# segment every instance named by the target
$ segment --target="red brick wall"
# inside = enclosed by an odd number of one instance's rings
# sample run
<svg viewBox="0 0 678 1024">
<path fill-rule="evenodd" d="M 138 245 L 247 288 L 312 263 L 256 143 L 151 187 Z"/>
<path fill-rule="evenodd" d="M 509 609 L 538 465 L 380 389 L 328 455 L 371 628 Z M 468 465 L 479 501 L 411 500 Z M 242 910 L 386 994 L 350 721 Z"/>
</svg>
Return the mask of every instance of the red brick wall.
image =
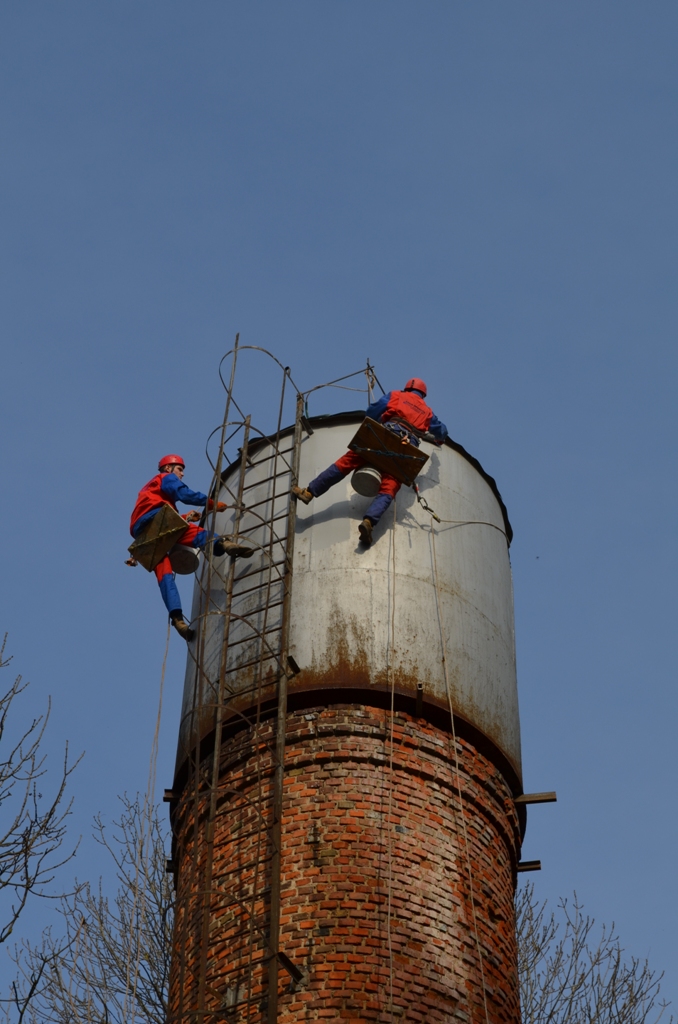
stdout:
<svg viewBox="0 0 678 1024">
<path fill-rule="evenodd" d="M 392 750 L 389 712 L 359 705 L 336 705 L 288 715 L 282 848 L 281 950 L 307 974 L 301 984 L 290 986 L 288 974 L 280 968 L 279 1022 L 338 1021 L 486 1022 L 482 975 L 489 1023 L 519 1023 L 513 899 L 519 844 L 518 822 L 508 786 L 496 768 L 464 740 L 456 740 L 473 887 L 471 895 L 451 735 L 398 711 L 394 716 Z M 270 854 L 267 832 L 258 826 L 258 793 L 270 810 L 270 771 L 274 724 L 263 724 L 256 739 L 244 731 L 228 742 L 222 764 L 224 795 L 217 820 L 206 1003 L 221 1019 L 241 1024 L 266 1020 L 265 976 L 247 964 L 263 955 L 265 942 L 256 929 L 266 927 Z M 178 907 L 171 989 L 172 1021 L 195 1021 L 198 950 L 201 916 L 197 894 L 204 847 L 192 842 L 192 800 L 177 812 Z M 390 891 L 390 949 L 388 934 Z"/>
</svg>

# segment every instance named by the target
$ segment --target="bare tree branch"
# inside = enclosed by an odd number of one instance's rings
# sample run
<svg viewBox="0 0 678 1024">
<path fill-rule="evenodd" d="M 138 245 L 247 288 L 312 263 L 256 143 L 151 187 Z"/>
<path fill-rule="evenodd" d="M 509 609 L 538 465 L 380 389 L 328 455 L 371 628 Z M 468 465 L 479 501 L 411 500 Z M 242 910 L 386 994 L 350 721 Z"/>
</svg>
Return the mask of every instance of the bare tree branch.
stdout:
<svg viewBox="0 0 678 1024">
<path fill-rule="evenodd" d="M 516 904 L 520 985 L 523 1024 L 656 1024 L 665 1015 L 668 1004 L 660 999 L 660 985 L 663 975 L 652 970 L 646 960 L 625 956 L 613 924 L 596 932 L 594 919 L 585 914 L 575 894 L 572 903 L 564 899 L 559 902 L 560 915 L 547 914 L 546 903 L 537 903 L 532 885 L 527 885 L 518 892 Z M 674 1021 L 670 1016 L 664 1024 Z"/>
<path fill-rule="evenodd" d="M 0 804 L 4 811 L 0 839 L 0 945 L 9 938 L 30 896 L 50 897 L 45 888 L 53 881 L 55 872 L 75 855 L 77 847 L 64 855 L 62 850 L 71 803 L 64 803 L 67 781 L 79 762 L 69 765 L 67 745 L 55 794 L 44 802 L 42 790 L 46 776 L 45 758 L 40 751 L 50 713 L 49 702 L 46 714 L 34 719 L 20 733 L 19 740 L 7 742 L 16 701 L 29 686 L 19 675 L 0 697 Z M 7 668 L 12 658 L 4 658 L 7 634 L 0 649 L 0 669 Z"/>
<path fill-rule="evenodd" d="M 149 816 L 138 796 L 134 801 L 122 796 L 122 813 L 110 833 L 100 816 L 95 819 L 95 838 L 108 853 L 117 876 L 118 890 L 112 901 L 105 895 L 101 879 L 96 889 L 88 884 L 78 886 L 72 895 L 63 899 L 60 908 L 65 935 L 59 942 L 48 932 L 39 947 L 26 942 L 14 953 L 20 974 L 16 984 L 20 999 L 6 1005 L 6 1019 L 28 1024 L 166 1024 L 174 897 L 173 888 L 165 870 L 166 829 L 161 826 L 158 808 L 151 808 Z M 17 1005 L 24 1015 L 17 1018 Z"/>
</svg>

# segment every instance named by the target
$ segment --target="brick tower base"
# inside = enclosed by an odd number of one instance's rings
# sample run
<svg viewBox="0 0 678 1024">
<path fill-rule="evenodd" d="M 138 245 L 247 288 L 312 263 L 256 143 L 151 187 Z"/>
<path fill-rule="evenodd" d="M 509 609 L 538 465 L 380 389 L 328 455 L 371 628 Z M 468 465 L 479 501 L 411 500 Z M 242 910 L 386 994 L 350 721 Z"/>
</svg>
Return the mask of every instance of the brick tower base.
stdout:
<svg viewBox="0 0 678 1024">
<path fill-rule="evenodd" d="M 509 787 L 498 769 L 466 740 L 457 739 L 458 779 L 451 733 L 401 712 L 391 712 L 359 705 L 335 705 L 295 712 L 288 715 L 282 831 L 280 950 L 296 968 L 297 976 L 279 968 L 279 1024 L 313 1021 L 520 1024 L 513 897 L 520 841 L 518 821 Z M 271 844 L 260 814 L 269 815 L 275 722 L 265 721 L 256 730 L 242 730 L 225 742 L 221 765 L 222 794 L 216 824 L 203 1020 L 259 1024 L 267 1019 L 266 970 L 256 966 L 266 954 Z M 188 785 L 173 815 L 177 877 L 177 907 L 169 1021 L 178 1024 L 201 1024 L 197 992 L 203 924 L 200 892 L 204 842 L 203 808 L 194 843 L 194 804 Z M 462 793 L 465 830 L 460 815 L 459 785 Z"/>
</svg>

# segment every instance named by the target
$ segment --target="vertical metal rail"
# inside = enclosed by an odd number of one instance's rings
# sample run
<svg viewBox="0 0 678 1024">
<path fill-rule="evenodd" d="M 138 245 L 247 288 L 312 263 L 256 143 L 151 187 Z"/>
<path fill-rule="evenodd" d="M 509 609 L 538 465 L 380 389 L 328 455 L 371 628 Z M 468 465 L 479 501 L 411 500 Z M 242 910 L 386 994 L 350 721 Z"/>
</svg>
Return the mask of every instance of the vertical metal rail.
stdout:
<svg viewBox="0 0 678 1024">
<path fill-rule="evenodd" d="M 285 369 L 277 428 L 259 462 L 255 453 L 250 458 L 251 432 L 250 418 L 246 417 L 239 466 L 233 536 L 261 531 L 263 564 L 239 584 L 232 561 L 221 592 L 225 597 L 225 606 L 213 605 L 214 572 L 211 554 L 206 561 L 200 599 L 200 633 L 195 662 L 195 690 L 191 718 L 193 737 L 189 759 L 189 785 L 183 800 L 184 842 L 190 842 L 189 875 L 182 886 L 181 909 L 177 947 L 179 981 L 178 1004 L 170 1019 L 180 1024 L 210 1024 L 214 1020 L 277 1020 L 281 866 L 280 860 L 290 609 L 296 505 L 289 495 L 289 487 L 298 481 L 303 402 L 298 397 L 293 443 L 280 446 L 285 384 L 289 373 Z M 234 706 L 236 716 L 249 723 L 255 759 L 240 778 L 238 794 L 226 777 L 222 783 L 224 730 L 232 720 L 231 704 L 243 693 L 234 681 L 238 674 L 234 657 L 243 627 L 253 629 L 257 664 L 251 711 L 244 715 Z M 217 847 L 218 822 L 243 813 L 249 814 L 257 837 L 252 850 L 243 834 L 243 870 L 251 876 L 237 882 L 240 840 L 237 835 L 226 866 L 220 863 Z M 268 688 L 275 681 L 273 712 L 276 716 L 275 744 L 256 740 L 261 722 L 262 686 Z M 209 620 L 224 622 L 217 661 L 218 683 L 207 664 Z M 234 914 L 241 915 L 229 960 L 215 975 L 212 959 L 215 949 L 227 941 Z M 213 746 L 207 763 L 201 749 L 207 709 L 214 712 Z M 262 487 L 267 496 L 259 515 L 260 500 L 247 509 L 247 486 Z M 267 464 L 265 476 L 247 485 L 248 468 Z M 218 501 L 221 473 L 216 472 L 212 497 Z M 277 502 L 285 495 L 286 511 L 278 519 Z M 264 667 L 274 668 L 274 679 L 265 680 Z M 248 595 L 244 609 L 238 603 L 241 590 Z M 220 449 L 216 470 L 221 470 L 222 453 Z M 230 376 L 228 410 L 234 374 Z M 257 609 L 250 614 L 247 601 Z M 279 608 L 274 619 L 269 610 Z"/>
<path fill-rule="evenodd" d="M 211 772 L 208 781 L 210 788 L 210 796 L 205 839 L 205 861 L 198 996 L 198 1020 L 205 1021 L 205 996 L 210 923 L 211 915 L 212 877 L 214 858 L 214 837 L 220 775 L 221 750 L 225 708 L 225 684 L 233 595 L 233 585 L 236 559 L 231 559 L 226 584 L 226 606 L 223 614 L 224 628 L 221 651 L 219 681 Z M 250 416 L 245 419 L 244 434 L 238 483 L 236 514 L 234 520 L 233 537 L 237 538 L 243 511 L 243 498 L 250 432 Z"/>
<path fill-rule="evenodd" d="M 294 544 L 296 517 L 296 505 L 290 494 L 288 502 L 286 554 L 285 559 L 284 598 L 281 628 L 281 647 L 280 651 L 281 669 L 278 687 L 275 764 L 273 783 L 273 805 L 270 926 L 268 982 L 268 1024 L 276 1024 L 278 1016 L 278 989 L 279 945 L 281 898 L 281 848 L 287 703 L 289 627 L 290 619 Z M 303 407 L 303 397 L 298 394 L 297 399 L 292 462 L 291 486 L 298 483 Z"/>
<path fill-rule="evenodd" d="M 196 887 L 199 876 L 199 828 L 201 793 L 201 775 L 200 770 L 202 692 L 204 669 L 203 671 L 208 618 L 210 609 L 212 576 L 214 571 L 211 545 L 207 546 L 206 585 L 201 597 L 198 644 L 198 657 L 196 661 L 195 685 L 191 721 L 191 732 L 195 731 L 195 756 L 189 760 L 189 783 L 193 782 L 193 853 L 191 867 L 191 880 L 182 923 L 183 939 L 181 943 L 178 1020 L 184 1022 L 184 1001 L 186 985 L 186 945 L 191 928 L 190 893 Z M 214 502 L 210 524 L 212 531 L 216 530 L 216 507 L 221 479 L 221 471 L 226 433 L 228 425 L 239 350 L 239 332 L 235 338 L 230 377 L 213 482 Z"/>
<path fill-rule="evenodd" d="M 274 578 L 270 567 L 274 561 L 274 549 L 276 541 L 276 535 L 273 525 L 277 496 L 278 465 L 280 457 L 280 441 L 286 386 L 289 369 L 285 367 L 281 390 L 275 441 L 275 450 L 271 483 L 271 510 L 272 520 L 268 538 L 267 551 L 269 566 L 262 624 L 262 636 L 266 635 L 271 594 Z M 246 1024 L 250 1022 L 252 1006 L 252 961 L 254 948 L 255 910 L 258 885 L 259 866 L 261 862 L 262 832 L 262 822 L 260 817 L 258 824 L 255 861 L 256 865 L 251 897 L 248 960 L 247 971 L 248 983 L 246 1017 Z M 257 692 L 256 715 L 254 730 L 257 755 L 257 796 L 260 808 L 263 802 L 261 759 L 261 746 L 257 741 L 261 720 L 261 701 L 264 666 L 265 646 L 263 642 L 260 646 L 260 658 L 257 675 Z M 288 491 L 288 521 L 285 534 L 285 551 L 289 542 L 289 511 L 290 499 Z M 283 639 L 282 620 L 279 655 L 282 660 Z M 283 588 L 288 582 L 283 578 Z"/>
</svg>

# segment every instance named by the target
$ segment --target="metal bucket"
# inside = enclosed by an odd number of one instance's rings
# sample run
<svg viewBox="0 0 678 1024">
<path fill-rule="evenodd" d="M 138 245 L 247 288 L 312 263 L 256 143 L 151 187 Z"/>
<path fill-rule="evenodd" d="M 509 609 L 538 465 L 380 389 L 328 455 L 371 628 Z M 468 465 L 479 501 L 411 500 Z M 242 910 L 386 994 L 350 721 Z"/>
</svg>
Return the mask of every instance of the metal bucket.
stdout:
<svg viewBox="0 0 678 1024">
<path fill-rule="evenodd" d="M 381 486 L 382 476 L 380 472 L 375 468 L 367 464 L 356 469 L 352 474 L 351 483 L 354 490 L 359 494 L 365 497 L 373 497 L 377 495 Z"/>
<path fill-rule="evenodd" d="M 194 573 L 198 567 L 199 563 L 199 549 L 183 545 L 177 545 L 169 551 L 169 556 L 173 571 L 177 574 L 184 575 L 189 575 Z"/>
</svg>

